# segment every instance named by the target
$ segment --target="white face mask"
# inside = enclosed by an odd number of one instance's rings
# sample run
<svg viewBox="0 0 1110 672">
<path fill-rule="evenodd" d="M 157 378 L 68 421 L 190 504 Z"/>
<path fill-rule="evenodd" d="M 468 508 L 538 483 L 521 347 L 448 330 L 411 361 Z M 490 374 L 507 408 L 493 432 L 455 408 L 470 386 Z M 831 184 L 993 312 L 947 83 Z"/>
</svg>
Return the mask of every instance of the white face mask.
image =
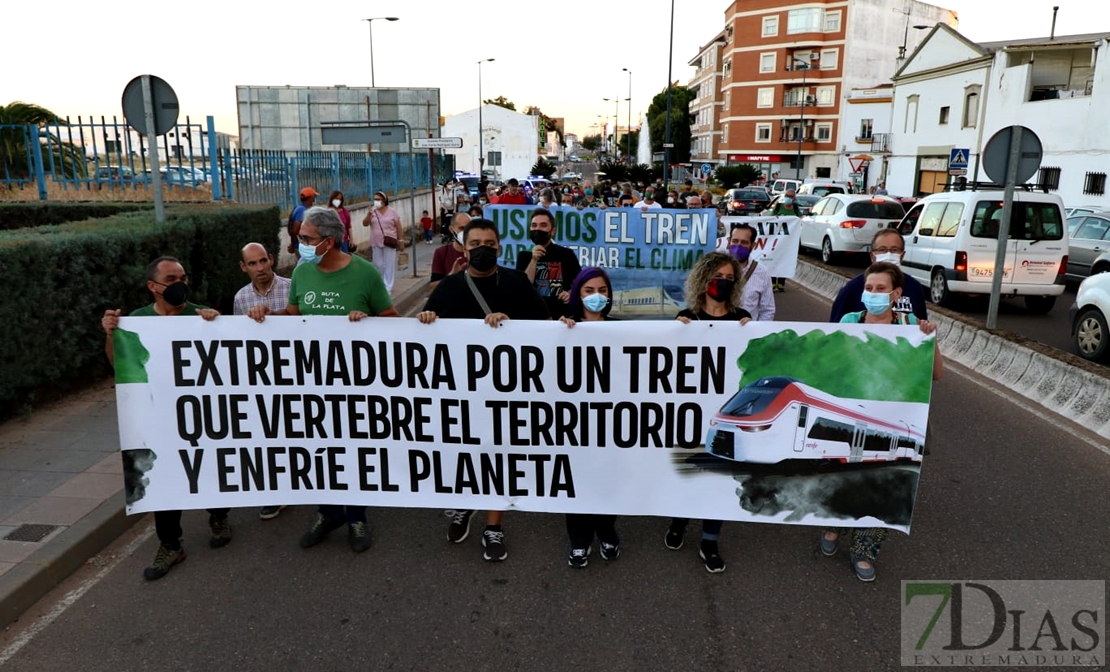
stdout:
<svg viewBox="0 0 1110 672">
<path fill-rule="evenodd" d="M 380 200 L 374 200 L 374 202 L 373 206 L 375 209 L 379 209 L 383 207 L 384 203 Z"/>
<path fill-rule="evenodd" d="M 335 208 L 339 208 L 342 204 L 342 200 L 336 199 L 332 200 L 332 204 Z"/>
<path fill-rule="evenodd" d="M 461 247 L 464 243 L 464 231 L 460 231 L 455 234 L 455 239 Z"/>
<path fill-rule="evenodd" d="M 890 263 L 896 266 L 900 266 L 901 255 L 896 253 L 875 254 L 875 262 L 885 262 Z"/>
<path fill-rule="evenodd" d="M 675 202 L 675 198 L 673 197 L 668 197 L 667 199 L 667 203 L 669 204 L 673 204 Z"/>
</svg>

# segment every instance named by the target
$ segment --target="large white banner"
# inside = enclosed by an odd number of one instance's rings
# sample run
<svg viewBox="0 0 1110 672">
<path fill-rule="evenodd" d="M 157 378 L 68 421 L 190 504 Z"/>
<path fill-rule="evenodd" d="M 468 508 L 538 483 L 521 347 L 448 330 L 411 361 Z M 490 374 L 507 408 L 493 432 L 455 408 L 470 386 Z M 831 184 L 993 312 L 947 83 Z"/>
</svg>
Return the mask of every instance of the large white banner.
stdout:
<svg viewBox="0 0 1110 672">
<path fill-rule="evenodd" d="M 155 510 L 329 503 L 383 506 L 633 514 L 819 525 L 908 527 L 922 459 L 934 343 L 915 327 L 791 323 L 657 322 L 562 323 L 510 321 L 495 329 L 475 320 L 442 320 L 428 326 L 406 318 L 370 318 L 354 324 L 342 317 L 272 318 L 260 325 L 246 318 L 222 316 L 210 323 L 197 318 L 123 318 L 114 339 L 119 420 L 129 514 Z"/>
<path fill-rule="evenodd" d="M 744 216 L 731 216 L 720 218 L 725 225 L 726 237 L 734 224 L 746 223 L 756 229 L 756 238 L 752 247 L 751 259 L 768 268 L 772 277 L 793 278 L 796 272 L 800 243 L 801 221 L 798 217 Z M 724 243 L 718 245 L 718 250 L 727 251 L 727 238 Z"/>
</svg>

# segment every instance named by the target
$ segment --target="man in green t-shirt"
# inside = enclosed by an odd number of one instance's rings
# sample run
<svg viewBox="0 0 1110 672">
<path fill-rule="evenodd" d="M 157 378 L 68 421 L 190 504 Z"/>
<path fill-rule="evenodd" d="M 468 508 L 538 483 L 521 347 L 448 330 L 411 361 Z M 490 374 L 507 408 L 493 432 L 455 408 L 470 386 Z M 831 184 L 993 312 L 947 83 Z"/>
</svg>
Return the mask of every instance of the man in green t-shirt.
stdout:
<svg viewBox="0 0 1110 672">
<path fill-rule="evenodd" d="M 398 316 L 378 268 L 362 258 L 341 251 L 344 227 L 335 211 L 324 207 L 312 207 L 305 212 L 298 239 L 298 246 L 301 262 L 293 272 L 288 305 L 283 311 L 271 311 L 267 306 L 258 306 L 247 311 L 250 317 L 261 323 L 267 315 L 347 315 L 352 322 L 371 316 L 383 317 Z M 320 505 L 317 515 L 309 529 L 300 538 L 300 547 L 307 548 L 317 545 L 333 530 L 347 523 L 349 546 L 357 553 L 368 549 L 371 544 L 365 506 Z"/>
<path fill-rule="evenodd" d="M 182 264 L 172 256 L 162 256 L 153 260 L 146 268 L 147 286 L 153 297 L 153 303 L 136 309 L 128 315 L 135 317 L 172 316 L 200 316 L 207 321 L 213 321 L 219 314 L 217 310 L 187 301 L 187 276 Z M 160 544 L 153 563 L 144 570 L 143 577 L 148 580 L 161 579 L 170 569 L 187 558 L 182 545 L 181 510 L 154 512 L 156 531 Z M 209 543 L 211 548 L 221 548 L 230 542 L 232 534 L 231 526 L 227 520 L 229 509 L 209 509 L 209 523 L 212 533 Z M 106 310 L 102 319 L 102 327 L 106 334 L 106 353 L 109 361 L 114 367 L 113 333 L 118 326 L 121 311 L 117 309 Z M 128 460 L 128 451 L 124 451 L 124 460 Z"/>
</svg>

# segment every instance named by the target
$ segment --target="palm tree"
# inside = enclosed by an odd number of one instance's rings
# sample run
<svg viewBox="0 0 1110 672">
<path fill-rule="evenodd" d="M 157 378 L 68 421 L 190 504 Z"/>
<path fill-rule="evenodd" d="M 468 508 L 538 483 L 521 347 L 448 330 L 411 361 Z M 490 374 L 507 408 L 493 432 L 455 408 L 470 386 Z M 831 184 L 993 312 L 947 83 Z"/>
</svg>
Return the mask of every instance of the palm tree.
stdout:
<svg viewBox="0 0 1110 672">
<path fill-rule="evenodd" d="M 24 179 L 30 177 L 33 169 L 32 142 L 39 141 L 39 129 L 56 120 L 58 115 L 39 105 L 16 101 L 0 107 L 0 163 L 5 179 Z M 75 177 L 87 175 L 87 167 L 82 149 L 46 130 L 48 151 L 53 155 L 55 167 L 60 169 L 63 175 Z"/>
</svg>

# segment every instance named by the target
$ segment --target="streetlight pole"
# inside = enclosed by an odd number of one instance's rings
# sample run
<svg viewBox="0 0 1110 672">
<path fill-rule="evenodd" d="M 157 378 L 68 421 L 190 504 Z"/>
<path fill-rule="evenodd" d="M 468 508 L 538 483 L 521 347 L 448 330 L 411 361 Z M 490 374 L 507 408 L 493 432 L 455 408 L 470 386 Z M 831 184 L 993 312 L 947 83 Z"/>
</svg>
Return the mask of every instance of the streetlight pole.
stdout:
<svg viewBox="0 0 1110 672">
<path fill-rule="evenodd" d="M 804 109 L 807 99 L 806 77 L 809 67 L 808 63 L 800 59 L 794 58 L 795 65 L 795 69 L 801 69 L 803 73 L 802 78 L 802 86 L 801 107 L 798 138 L 798 144 L 796 162 L 796 180 L 801 180 L 802 156 L 802 143 L 804 131 Z"/>
<path fill-rule="evenodd" d="M 673 45 L 674 21 L 674 0 L 671 0 L 670 17 L 670 29 L 668 63 L 668 79 L 666 97 L 666 114 L 664 140 L 663 146 L 664 150 L 664 161 L 663 170 L 664 184 L 669 186 L 669 165 L 671 144 L 671 123 L 672 89 Z"/>
<path fill-rule="evenodd" d="M 482 108 L 483 104 L 482 95 L 482 79 L 481 75 L 482 65 L 485 62 L 491 62 L 495 60 L 494 57 L 477 61 L 479 78 L 478 90 L 479 94 L 479 105 L 478 109 L 479 123 L 479 180 L 481 180 L 484 169 L 484 146 L 483 129 Z"/>
<path fill-rule="evenodd" d="M 629 160 L 630 165 L 632 164 L 631 139 L 630 133 L 631 131 L 631 95 L 632 87 L 631 83 L 632 79 L 632 71 L 627 68 L 623 68 L 622 70 L 628 73 L 629 84 L 628 103 L 628 123 L 626 131 L 626 154 Z"/>
<path fill-rule="evenodd" d="M 610 102 L 614 102 L 614 126 L 613 139 L 609 146 L 615 158 L 620 146 L 617 143 L 617 136 L 619 128 L 619 96 L 612 99 L 608 98 L 603 98 L 603 101 Z"/>
<path fill-rule="evenodd" d="M 368 23 L 369 31 L 370 59 L 372 82 L 372 88 L 376 88 L 374 69 L 373 41 L 372 32 L 372 21 L 377 20 L 385 20 L 392 22 L 399 20 L 399 17 L 375 17 L 373 18 L 362 19 Z"/>
</svg>

